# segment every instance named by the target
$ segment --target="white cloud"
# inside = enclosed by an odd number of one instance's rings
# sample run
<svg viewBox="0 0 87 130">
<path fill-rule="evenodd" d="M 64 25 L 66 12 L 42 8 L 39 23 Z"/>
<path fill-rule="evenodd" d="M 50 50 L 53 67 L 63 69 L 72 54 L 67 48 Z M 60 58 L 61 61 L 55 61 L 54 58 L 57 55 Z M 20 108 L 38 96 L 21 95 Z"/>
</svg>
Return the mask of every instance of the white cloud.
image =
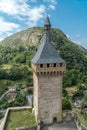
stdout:
<svg viewBox="0 0 87 130">
<path fill-rule="evenodd" d="M 29 26 L 35 26 L 40 19 L 44 17 L 45 10 L 45 6 L 44 5 L 40 5 L 39 9 L 38 7 L 34 7 L 36 8 L 30 10 L 29 17 L 28 18 L 28 22 L 27 22 Z"/>
<path fill-rule="evenodd" d="M 70 40 L 77 44 L 87 49 L 87 38 L 83 38 L 79 36 L 81 35 L 75 35 L 78 36 L 73 38 Z"/>
<path fill-rule="evenodd" d="M 13 31 L 14 33 L 14 30 L 18 31 L 20 27 L 18 24 L 13 23 L 5 21 L 3 18 L 0 18 L 0 40 L 2 40 L 6 34 L 6 36 L 8 36 L 12 34 Z"/>
<path fill-rule="evenodd" d="M 45 12 L 45 6 L 44 5 L 40 5 L 33 7 L 31 7 L 28 3 L 27 5 L 26 0 L 14 0 L 16 1 L 12 0 L 1 0 L 0 3 L 0 11 L 5 13 L 9 15 L 11 15 L 16 19 L 25 21 L 25 23 L 32 23 L 30 22 L 34 23 L 35 26 L 37 22 L 40 18 L 42 18 L 45 16 L 43 15 Z M 31 0 L 30 1 L 34 2 L 37 0 Z"/>
<path fill-rule="evenodd" d="M 1 11 L 10 15 L 14 15 L 13 16 L 17 15 L 21 16 L 22 15 L 26 15 L 27 12 L 25 11 L 29 11 L 30 6 L 26 4 L 27 3 L 23 1 L 25 0 L 0 0 L 0 11 Z M 26 12 L 26 13 L 25 14 L 25 12 Z"/>
<path fill-rule="evenodd" d="M 6 14 L 10 15 L 14 18 L 18 20 L 22 20 L 26 22 L 24 23 L 34 23 L 35 26 L 37 22 L 42 18 L 43 18 L 46 11 L 46 9 L 45 5 L 37 5 L 36 7 L 36 5 L 33 7 L 31 7 L 29 1 L 32 2 L 38 2 L 38 0 L 0 0 L 0 11 L 5 13 Z M 56 4 L 57 3 L 56 0 L 43 0 L 44 2 L 49 3 L 47 6 L 48 9 L 55 10 Z"/>
<path fill-rule="evenodd" d="M 14 23 L 8 22 L 7 22 L 2 18 L 0 18 L 0 32 L 5 31 L 9 31 L 9 28 L 11 32 L 14 28 L 15 29 L 19 28 L 19 25 Z"/>
<path fill-rule="evenodd" d="M 16 29 L 18 29 L 19 28 L 17 23 L 20 22 L 22 22 L 23 20 L 24 25 L 28 25 L 29 27 L 34 26 L 35 26 L 40 19 L 44 17 L 45 10 L 46 10 L 44 5 L 40 5 L 33 7 L 32 7 L 26 2 L 29 2 L 28 0 L 0 0 L 0 12 L 3 13 L 9 17 L 13 18 L 11 19 L 16 19 L 16 22 L 16 23 L 3 21 L 5 20 L 1 18 L 0 19 L 0 33 L 3 33 L 6 37 L 6 33 L 8 37 L 8 33 L 12 33 L 12 32 L 14 29 L 16 33 Z M 30 2 L 36 2 L 37 2 L 37 0 L 30 0 Z"/>
<path fill-rule="evenodd" d="M 45 3 L 47 10 L 55 10 L 56 9 L 57 1 L 55 0 L 43 0 L 44 4 Z M 46 4 L 47 3 L 49 4 Z"/>
<path fill-rule="evenodd" d="M 69 34 L 66 34 L 67 38 L 70 39 L 70 38 Z"/>
<path fill-rule="evenodd" d="M 55 4 L 56 5 L 57 4 L 57 0 L 42 0 L 45 2 L 52 3 L 50 4 Z"/>
<path fill-rule="evenodd" d="M 56 4 L 56 0 L 41 0 L 43 1 L 43 5 L 42 5 L 37 1 L 39 0 L 0 0 L 0 11 L 1 15 L 3 12 L 6 16 L 5 21 L 4 20 L 0 18 L 1 25 L 0 26 L 0 33 L 3 33 L 4 35 L 4 31 L 6 36 L 6 32 L 8 36 L 8 33 L 12 33 L 12 32 L 14 29 L 16 33 L 16 31 L 19 27 L 18 26 L 20 25 L 16 24 L 17 23 L 24 24 L 25 27 L 26 26 L 28 25 L 28 27 L 35 26 L 37 25 L 38 21 L 42 20 L 45 16 L 46 12 L 46 8 L 44 4 L 45 1 L 47 4 L 47 8 L 50 10 L 55 10 Z M 11 18 L 15 23 L 11 22 L 7 21 L 6 20 L 7 17 L 9 17 L 8 21 Z M 35 4 L 35 6 L 31 6 L 30 2 L 31 4 L 31 2 L 36 3 L 35 2 L 39 3 L 37 5 Z M 23 25 L 21 26 L 20 24 L 22 30 L 24 28 L 22 27 Z M 4 19 L 4 16 L 3 17 Z"/>
<path fill-rule="evenodd" d="M 49 7 L 47 8 L 54 10 L 55 10 L 56 7 L 53 5 L 49 5 Z"/>
</svg>

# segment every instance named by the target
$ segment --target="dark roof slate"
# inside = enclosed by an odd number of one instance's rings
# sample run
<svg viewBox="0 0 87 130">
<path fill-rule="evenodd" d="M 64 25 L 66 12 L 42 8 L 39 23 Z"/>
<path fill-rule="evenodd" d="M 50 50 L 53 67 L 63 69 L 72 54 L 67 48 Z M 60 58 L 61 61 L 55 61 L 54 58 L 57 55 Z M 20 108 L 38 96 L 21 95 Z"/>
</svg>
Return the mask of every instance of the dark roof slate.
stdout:
<svg viewBox="0 0 87 130">
<path fill-rule="evenodd" d="M 43 36 L 42 41 L 41 39 L 41 44 L 35 56 L 32 60 L 33 63 L 38 64 L 42 64 L 57 63 L 64 63 L 65 62 L 60 56 L 55 48 L 50 40 L 50 34 L 49 33 L 45 33 Z"/>
<path fill-rule="evenodd" d="M 46 21 L 46 22 L 44 26 L 45 31 L 41 41 L 41 44 L 35 56 L 32 60 L 33 63 L 38 64 L 43 64 L 58 63 L 62 63 L 66 62 L 62 59 L 53 45 L 50 36 L 51 38 L 50 31 L 51 26 L 50 21 L 48 16 L 47 14 Z"/>
</svg>

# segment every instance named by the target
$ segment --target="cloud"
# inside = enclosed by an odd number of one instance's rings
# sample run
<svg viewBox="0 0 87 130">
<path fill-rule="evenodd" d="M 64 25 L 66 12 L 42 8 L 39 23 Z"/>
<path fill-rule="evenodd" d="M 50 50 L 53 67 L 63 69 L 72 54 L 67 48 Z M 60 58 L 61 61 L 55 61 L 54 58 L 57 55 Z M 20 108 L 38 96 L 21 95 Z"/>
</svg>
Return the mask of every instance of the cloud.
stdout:
<svg viewBox="0 0 87 130">
<path fill-rule="evenodd" d="M 49 5 L 49 7 L 47 8 L 54 10 L 55 10 L 56 7 L 53 5 Z"/>
<path fill-rule="evenodd" d="M 87 38 L 84 38 L 80 37 L 79 33 L 77 36 L 76 34 L 77 37 L 75 39 L 75 37 L 71 39 L 73 42 L 87 49 Z"/>
<path fill-rule="evenodd" d="M 42 0 L 43 2 L 43 4 L 37 0 L 0 0 L 0 13 L 2 17 L 6 16 L 5 21 L 4 19 L 0 19 L 1 25 L 2 23 L 2 27 L 0 27 L 0 34 L 2 31 L 3 35 L 5 31 L 5 36 L 9 34 L 14 30 L 13 28 L 15 28 L 15 32 L 16 32 L 16 31 L 19 27 L 18 23 L 20 23 L 21 28 L 22 30 L 24 25 L 25 27 L 29 26 L 28 27 L 36 26 L 39 21 L 42 21 L 46 14 L 46 8 L 44 3 L 47 3 L 47 8 L 50 10 L 55 10 L 56 4 L 57 3 L 56 0 Z M 31 6 L 32 4 L 30 3 L 34 3 L 33 6 Z M 9 22 L 10 18 L 12 21 Z M 8 18 L 7 20 L 6 22 L 6 18 Z"/>
<path fill-rule="evenodd" d="M 16 1 L 12 0 L 1 0 L 0 3 L 0 11 L 12 16 L 16 19 L 25 21 L 25 23 L 31 23 L 31 22 L 35 24 L 33 25 L 36 25 L 38 20 L 41 18 L 45 17 L 44 16 L 43 14 L 45 13 L 45 6 L 44 5 L 40 5 L 33 7 L 32 7 L 28 4 L 27 4 L 26 0 L 14 0 Z M 34 2 L 37 0 L 31 0 L 30 1 Z"/>
<path fill-rule="evenodd" d="M 45 2 L 52 3 L 50 4 L 55 4 L 56 6 L 57 2 L 56 0 L 42 0 Z"/>
<path fill-rule="evenodd" d="M 9 28 L 11 32 L 14 28 L 15 29 L 19 28 L 19 25 L 14 23 L 8 22 L 7 22 L 2 18 L 0 18 L 0 31 L 4 31 L 2 30 L 7 31 L 9 31 Z"/>
<path fill-rule="evenodd" d="M 11 32 L 15 30 L 15 33 L 19 27 L 19 25 L 17 23 L 23 24 L 24 23 L 24 26 L 29 26 L 27 27 L 35 26 L 40 19 L 44 17 L 45 10 L 46 10 L 44 5 L 39 5 L 32 7 L 26 2 L 29 2 L 28 0 L 0 0 L 0 10 L 1 14 L 4 13 L 7 18 L 8 16 L 8 20 L 10 17 L 14 23 L 12 22 L 6 21 L 6 17 L 5 20 L 0 17 L 0 34 L 4 34 L 2 35 L 0 35 L 2 37 L 6 36 L 7 35 L 8 37 L 8 34 L 13 33 Z M 30 2 L 38 2 L 37 1 L 37 0 L 30 0 Z M 22 27 L 23 25 L 21 25 L 21 29 L 23 29 L 23 27 Z M 3 16 L 2 16 L 3 18 L 5 17 Z M 0 39 L 2 39 L 1 37 Z"/>
<path fill-rule="evenodd" d="M 46 9 L 45 5 L 38 4 L 34 6 L 31 7 L 30 4 L 30 2 L 38 2 L 39 4 L 38 0 L 0 0 L 0 12 L 2 12 L 10 16 L 11 16 L 16 19 L 19 20 L 25 21 L 25 23 L 33 23 L 33 25 L 36 25 L 39 20 L 44 17 L 45 12 L 46 14 Z M 47 8 L 51 10 L 55 10 L 57 2 L 55 1 L 57 0 L 43 0 L 43 2 L 48 3 Z"/>
<path fill-rule="evenodd" d="M 17 15 L 21 17 L 21 15 L 26 16 L 27 11 L 26 13 L 27 10 L 28 12 L 30 7 L 25 1 L 21 0 L 1 0 L 0 3 L 0 11 L 13 16 L 17 16 Z"/>
<path fill-rule="evenodd" d="M 51 10 L 49 9 L 54 10 L 56 9 L 57 1 L 55 0 L 43 0 L 44 3 L 49 3 L 48 4 L 47 8 L 47 10 Z M 46 6 L 47 4 L 45 4 Z"/>
<path fill-rule="evenodd" d="M 67 38 L 70 39 L 70 38 L 69 34 L 66 34 Z"/>
<path fill-rule="evenodd" d="M 39 20 L 43 18 L 45 13 L 45 6 L 44 5 L 40 5 L 38 9 L 38 7 L 34 7 L 36 8 L 30 10 L 30 12 L 28 16 L 28 20 L 27 24 L 30 26 L 35 26 Z"/>
<path fill-rule="evenodd" d="M 6 36 L 8 36 L 12 34 L 13 31 L 14 33 L 14 30 L 17 31 L 19 30 L 20 26 L 17 24 L 5 21 L 3 18 L 0 18 L 0 40 L 2 40 L 6 34 Z"/>
</svg>

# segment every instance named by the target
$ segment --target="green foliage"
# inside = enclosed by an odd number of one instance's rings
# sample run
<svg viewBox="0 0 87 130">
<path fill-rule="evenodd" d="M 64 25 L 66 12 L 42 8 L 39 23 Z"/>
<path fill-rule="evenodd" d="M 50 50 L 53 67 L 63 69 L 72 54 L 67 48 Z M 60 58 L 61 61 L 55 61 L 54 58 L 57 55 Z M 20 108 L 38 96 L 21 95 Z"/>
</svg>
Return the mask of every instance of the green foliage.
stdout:
<svg viewBox="0 0 87 130">
<path fill-rule="evenodd" d="M 0 101 L 0 109 L 3 108 L 7 108 L 8 106 L 8 99 L 5 95 Z"/>
<path fill-rule="evenodd" d="M 62 109 L 65 110 L 71 110 L 72 109 L 70 101 L 66 98 L 63 98 L 62 103 Z"/>
<path fill-rule="evenodd" d="M 81 107 L 83 110 L 83 108 L 87 107 L 87 93 L 86 93 L 81 103 Z"/>
<path fill-rule="evenodd" d="M 0 109 L 10 107 L 21 106 L 25 105 L 26 101 L 26 99 L 25 95 L 18 93 L 16 99 L 14 100 L 10 100 L 9 102 L 9 98 L 6 96 L 3 97 L 0 101 Z"/>
<path fill-rule="evenodd" d="M 73 98 L 79 97 L 83 97 L 84 93 L 84 91 L 82 90 L 78 90 L 73 94 Z"/>
<path fill-rule="evenodd" d="M 26 63 L 26 52 L 21 52 L 21 53 L 16 55 L 14 60 L 15 60 L 16 63 Z"/>
<path fill-rule="evenodd" d="M 25 93 L 27 94 L 25 95 L 32 95 L 33 94 L 33 90 L 32 89 L 28 89 Z"/>
<path fill-rule="evenodd" d="M 30 68 L 26 65 L 18 64 L 19 65 L 15 64 L 14 64 L 10 67 L 9 71 L 8 69 L 4 69 L 4 68 L 5 67 L 1 66 L 2 69 L 0 71 L 0 80 L 1 78 L 0 83 L 0 95 L 2 95 L 8 88 L 8 86 L 16 84 L 18 84 L 19 87 L 23 88 L 33 85 L 32 72 Z"/>
<path fill-rule="evenodd" d="M 4 115 L 1 111 L 0 113 L 0 118 L 1 120 L 4 116 Z"/>
<path fill-rule="evenodd" d="M 17 106 L 19 103 L 19 106 L 23 106 L 25 103 L 26 98 L 23 94 L 19 94 L 16 99 L 15 104 L 17 103 Z"/>
<path fill-rule="evenodd" d="M 10 81 L 6 80 L 0 80 L 0 96 L 6 91 L 8 90 L 7 86 L 9 85 L 9 81 L 11 83 Z"/>
<path fill-rule="evenodd" d="M 63 88 L 62 94 L 63 92 L 63 97 L 66 97 L 67 96 L 67 92 L 65 88 Z"/>
</svg>

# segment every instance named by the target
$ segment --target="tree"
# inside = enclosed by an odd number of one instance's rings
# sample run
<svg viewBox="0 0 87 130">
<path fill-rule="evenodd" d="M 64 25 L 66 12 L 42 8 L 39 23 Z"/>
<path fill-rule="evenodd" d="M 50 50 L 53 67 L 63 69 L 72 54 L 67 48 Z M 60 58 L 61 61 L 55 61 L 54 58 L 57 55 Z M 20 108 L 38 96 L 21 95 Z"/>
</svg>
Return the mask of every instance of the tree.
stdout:
<svg viewBox="0 0 87 130">
<path fill-rule="evenodd" d="M 81 109 L 83 109 L 83 108 L 87 107 L 87 95 L 86 93 L 81 103 Z"/>
<path fill-rule="evenodd" d="M 1 111 L 0 114 L 0 119 L 4 117 L 4 115 Z"/>
<path fill-rule="evenodd" d="M 71 110 L 72 109 L 70 101 L 66 98 L 63 98 L 62 103 L 62 109 L 65 110 Z"/>
<path fill-rule="evenodd" d="M 62 93 L 63 91 L 63 97 L 66 97 L 67 96 L 67 92 L 65 88 L 64 87 Z"/>
<path fill-rule="evenodd" d="M 84 91 L 82 90 L 77 90 L 75 93 L 74 91 L 73 98 L 79 97 L 83 97 L 84 95 Z"/>
<path fill-rule="evenodd" d="M 21 106 L 25 104 L 26 99 L 25 95 L 21 94 L 17 94 L 19 95 L 16 97 L 16 103 L 14 104 L 19 104 L 19 106 Z"/>
</svg>

